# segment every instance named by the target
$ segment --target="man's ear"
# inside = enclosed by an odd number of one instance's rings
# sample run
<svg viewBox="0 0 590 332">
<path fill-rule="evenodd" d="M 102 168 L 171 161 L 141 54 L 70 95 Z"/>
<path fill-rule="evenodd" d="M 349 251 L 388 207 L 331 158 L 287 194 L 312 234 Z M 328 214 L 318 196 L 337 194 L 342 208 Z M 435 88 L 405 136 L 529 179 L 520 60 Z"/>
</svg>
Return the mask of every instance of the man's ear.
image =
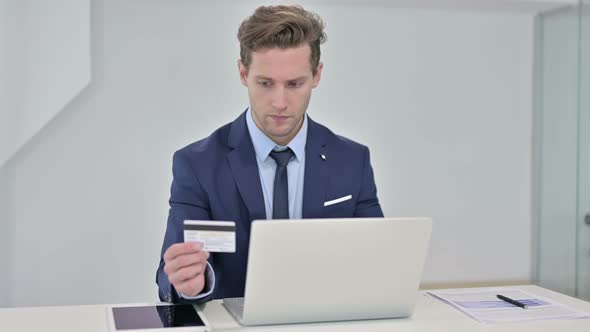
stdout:
<svg viewBox="0 0 590 332">
<path fill-rule="evenodd" d="M 247 87 L 247 79 L 248 71 L 241 59 L 238 59 L 238 67 L 240 78 L 242 84 Z"/>
<path fill-rule="evenodd" d="M 312 88 L 316 88 L 318 86 L 321 79 L 321 76 L 323 67 L 323 63 L 320 62 L 317 67 L 316 70 L 315 75 L 314 73 L 312 84 Z"/>
</svg>

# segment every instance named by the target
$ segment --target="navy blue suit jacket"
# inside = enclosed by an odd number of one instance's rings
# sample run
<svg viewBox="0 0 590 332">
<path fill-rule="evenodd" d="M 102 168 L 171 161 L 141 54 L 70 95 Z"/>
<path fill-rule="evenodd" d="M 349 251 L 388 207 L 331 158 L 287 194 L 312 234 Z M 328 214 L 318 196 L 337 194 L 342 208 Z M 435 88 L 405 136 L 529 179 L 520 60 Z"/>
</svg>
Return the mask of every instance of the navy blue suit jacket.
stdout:
<svg viewBox="0 0 590 332">
<path fill-rule="evenodd" d="M 174 154 L 169 216 L 161 255 L 174 243 L 183 242 L 183 221 L 187 219 L 236 221 L 236 253 L 227 254 L 217 253 L 211 254 L 209 261 L 215 271 L 216 279 L 215 289 L 210 297 L 199 301 L 205 301 L 212 298 L 242 297 L 244 293 L 251 221 L 258 219 L 266 219 L 264 200 L 254 148 L 248 131 L 244 112 L 234 121 L 218 129 L 208 137 L 185 147 Z M 303 218 L 379 217 L 383 215 L 378 199 L 368 148 L 350 140 L 336 135 L 320 124 L 308 119 L 302 213 Z M 156 280 L 158 284 L 160 299 L 169 302 L 181 302 L 163 269 L 164 264 L 161 256 Z M 343 197 L 351 194 L 353 199 L 324 207 L 324 202 Z"/>
</svg>

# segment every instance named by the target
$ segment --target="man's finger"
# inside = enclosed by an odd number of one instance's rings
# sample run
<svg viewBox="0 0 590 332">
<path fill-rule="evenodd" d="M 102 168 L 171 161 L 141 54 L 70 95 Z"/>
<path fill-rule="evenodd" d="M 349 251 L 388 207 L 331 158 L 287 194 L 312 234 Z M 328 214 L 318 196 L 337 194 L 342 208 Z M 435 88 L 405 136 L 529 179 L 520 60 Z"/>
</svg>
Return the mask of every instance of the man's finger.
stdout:
<svg viewBox="0 0 590 332">
<path fill-rule="evenodd" d="M 201 274 L 205 271 L 205 264 L 195 264 L 197 265 L 192 265 L 181 269 L 169 275 L 169 280 L 172 284 L 176 286 L 196 277 Z"/>
<path fill-rule="evenodd" d="M 169 271 L 176 271 L 180 269 L 191 265 L 200 264 L 204 263 L 207 259 L 209 255 L 207 252 L 201 251 L 195 254 L 193 253 L 181 255 L 178 256 L 166 263 L 167 269 Z"/>
<path fill-rule="evenodd" d="M 201 250 L 203 246 L 201 242 L 189 242 L 185 243 L 178 243 L 174 244 L 167 249 L 164 255 L 164 261 L 169 261 L 180 255 L 197 252 Z"/>
</svg>

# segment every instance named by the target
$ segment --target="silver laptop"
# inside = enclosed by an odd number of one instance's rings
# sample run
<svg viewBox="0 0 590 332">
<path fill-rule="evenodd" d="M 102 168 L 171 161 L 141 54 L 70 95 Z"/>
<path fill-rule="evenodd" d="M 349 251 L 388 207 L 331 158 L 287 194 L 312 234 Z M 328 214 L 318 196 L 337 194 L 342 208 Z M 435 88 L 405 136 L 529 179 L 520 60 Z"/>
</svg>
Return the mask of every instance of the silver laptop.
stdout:
<svg viewBox="0 0 590 332">
<path fill-rule="evenodd" d="M 245 298 L 224 298 L 224 305 L 242 325 L 258 325 L 406 317 L 412 315 L 431 233 L 432 221 L 428 218 L 351 218 L 343 219 L 262 220 L 252 223 L 245 293 Z"/>
</svg>

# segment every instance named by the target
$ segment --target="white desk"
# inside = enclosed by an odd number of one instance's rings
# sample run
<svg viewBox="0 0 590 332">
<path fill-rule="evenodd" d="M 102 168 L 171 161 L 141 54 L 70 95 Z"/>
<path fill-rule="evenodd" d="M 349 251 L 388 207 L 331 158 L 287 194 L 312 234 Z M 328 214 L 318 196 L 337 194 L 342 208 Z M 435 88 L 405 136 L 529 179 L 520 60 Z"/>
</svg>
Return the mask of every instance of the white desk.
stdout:
<svg viewBox="0 0 590 332">
<path fill-rule="evenodd" d="M 236 323 L 219 301 L 213 301 L 201 307 L 215 331 L 287 331 L 291 332 L 328 331 L 340 332 L 355 331 L 395 332 L 446 331 L 468 332 L 487 331 L 503 331 L 536 332 L 551 331 L 586 332 L 590 331 L 590 319 L 580 320 L 558 320 L 529 322 L 494 325 L 483 325 L 473 320 L 444 303 L 421 294 L 418 298 L 414 314 L 411 318 L 401 319 L 344 322 L 251 327 L 245 328 Z M 95 332 L 104 332 L 108 330 L 106 322 L 106 305 L 90 305 L 83 306 L 45 307 L 0 309 L 0 331 L 13 332 L 21 331 L 58 332 Z M 551 299 L 580 310 L 590 312 L 590 302 L 583 301 L 536 286 L 522 286 L 526 291 Z"/>
</svg>

